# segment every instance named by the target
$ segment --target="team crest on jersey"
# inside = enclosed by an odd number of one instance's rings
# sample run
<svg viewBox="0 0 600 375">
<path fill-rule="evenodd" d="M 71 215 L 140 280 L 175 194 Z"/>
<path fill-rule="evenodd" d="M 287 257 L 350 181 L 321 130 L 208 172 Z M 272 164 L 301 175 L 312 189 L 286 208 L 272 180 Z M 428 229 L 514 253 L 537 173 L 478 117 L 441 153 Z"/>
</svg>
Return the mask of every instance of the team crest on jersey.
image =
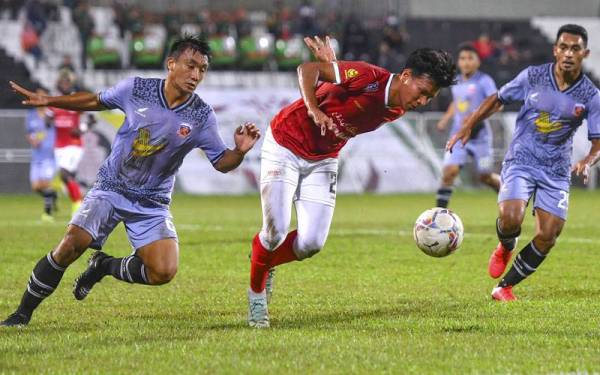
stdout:
<svg viewBox="0 0 600 375">
<path fill-rule="evenodd" d="M 585 110 L 585 105 L 584 105 L 580 103 L 576 103 L 573 111 L 573 115 L 577 118 L 583 117 L 582 116 Z"/>
<path fill-rule="evenodd" d="M 355 77 L 359 75 L 358 71 L 355 69 L 348 69 L 344 71 L 344 72 L 346 79 L 354 78 Z"/>
<path fill-rule="evenodd" d="M 181 123 L 177 132 L 178 135 L 183 138 L 187 137 L 191 132 L 192 128 L 190 127 L 192 126 L 187 123 Z"/>
<path fill-rule="evenodd" d="M 377 82 L 373 82 L 366 86 L 367 87 L 363 90 L 366 92 L 374 92 L 378 90 L 379 88 L 379 83 Z"/>
<path fill-rule="evenodd" d="M 469 84 L 467 88 L 467 92 L 470 94 L 474 94 L 477 90 L 477 86 L 474 84 Z"/>
</svg>

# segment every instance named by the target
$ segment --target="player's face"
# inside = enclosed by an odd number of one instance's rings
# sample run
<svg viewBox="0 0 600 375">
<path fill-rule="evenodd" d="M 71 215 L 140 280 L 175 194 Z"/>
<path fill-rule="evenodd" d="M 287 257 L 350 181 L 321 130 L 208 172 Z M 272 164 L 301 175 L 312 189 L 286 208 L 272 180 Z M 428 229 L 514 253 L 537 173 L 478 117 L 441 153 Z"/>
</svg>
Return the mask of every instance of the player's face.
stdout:
<svg viewBox="0 0 600 375">
<path fill-rule="evenodd" d="M 464 50 L 459 53 L 458 60 L 458 66 L 461 73 L 465 75 L 469 75 L 473 73 L 478 69 L 480 65 L 480 61 L 477 53 L 473 51 Z"/>
<path fill-rule="evenodd" d="M 190 94 L 194 92 L 198 85 L 203 79 L 208 69 L 208 57 L 191 49 L 187 49 L 177 58 L 170 58 L 167 60 L 167 64 L 169 72 L 169 80 L 174 83 L 177 88 L 181 91 Z"/>
<path fill-rule="evenodd" d="M 583 59 L 589 55 L 589 51 L 586 47 L 584 42 L 581 36 L 567 33 L 562 33 L 554 46 L 553 51 L 556 61 L 560 69 L 565 72 L 576 72 L 581 70 Z"/>
<path fill-rule="evenodd" d="M 399 96 L 402 108 L 403 108 L 407 111 L 413 110 L 429 103 L 439 92 L 439 87 L 434 82 L 434 81 L 425 75 L 417 76 L 413 76 L 409 70 L 406 70 L 401 73 L 400 78 L 401 83 Z"/>
</svg>

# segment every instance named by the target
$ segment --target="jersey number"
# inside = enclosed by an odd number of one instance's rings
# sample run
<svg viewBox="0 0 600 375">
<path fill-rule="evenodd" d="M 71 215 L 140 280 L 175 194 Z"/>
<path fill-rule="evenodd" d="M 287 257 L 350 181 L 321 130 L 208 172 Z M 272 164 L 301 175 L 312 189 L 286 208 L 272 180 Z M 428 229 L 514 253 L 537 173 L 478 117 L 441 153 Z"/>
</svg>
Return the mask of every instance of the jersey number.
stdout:
<svg viewBox="0 0 600 375">
<path fill-rule="evenodd" d="M 562 195 L 562 199 L 560 199 L 557 205 L 559 209 L 567 209 L 568 203 L 569 194 L 568 193 L 564 191 L 560 191 L 561 195 Z"/>
<path fill-rule="evenodd" d="M 336 192 L 337 177 L 337 173 L 335 172 L 331 172 L 330 177 L 330 190 L 329 188 L 330 193 L 334 194 L 335 196 Z"/>
</svg>

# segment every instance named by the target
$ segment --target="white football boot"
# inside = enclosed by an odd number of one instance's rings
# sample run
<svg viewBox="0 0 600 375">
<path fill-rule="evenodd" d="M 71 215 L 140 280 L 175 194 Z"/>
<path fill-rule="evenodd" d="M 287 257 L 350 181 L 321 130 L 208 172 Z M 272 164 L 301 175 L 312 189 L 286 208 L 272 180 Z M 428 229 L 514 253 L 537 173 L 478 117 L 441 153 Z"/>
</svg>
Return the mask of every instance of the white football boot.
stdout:
<svg viewBox="0 0 600 375">
<path fill-rule="evenodd" d="M 250 327 L 257 328 L 268 328 L 270 325 L 269 319 L 267 297 L 266 290 L 261 293 L 256 293 L 249 289 L 248 290 L 248 301 L 249 305 L 248 316 L 248 322 Z"/>
</svg>

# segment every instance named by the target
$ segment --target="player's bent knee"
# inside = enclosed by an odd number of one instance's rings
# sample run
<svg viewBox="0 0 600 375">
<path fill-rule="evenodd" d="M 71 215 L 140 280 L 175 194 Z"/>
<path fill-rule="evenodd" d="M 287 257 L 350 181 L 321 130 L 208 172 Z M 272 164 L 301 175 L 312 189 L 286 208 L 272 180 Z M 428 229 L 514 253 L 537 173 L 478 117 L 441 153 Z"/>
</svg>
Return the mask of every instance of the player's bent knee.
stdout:
<svg viewBox="0 0 600 375">
<path fill-rule="evenodd" d="M 509 212 L 503 212 L 500 221 L 500 229 L 505 233 L 511 233 L 520 232 L 522 219 L 521 215 L 519 213 Z"/>
<path fill-rule="evenodd" d="M 273 230 L 275 231 L 261 231 L 260 236 L 259 235 L 262 245 L 269 251 L 273 251 L 279 247 L 284 241 L 287 236 L 287 231 Z"/>
<path fill-rule="evenodd" d="M 321 251 L 321 247 L 306 247 L 308 248 L 296 249 L 295 248 L 295 253 L 299 261 L 306 259 L 307 259 L 315 255 Z"/>
<path fill-rule="evenodd" d="M 542 231 L 537 233 L 535 237 L 536 243 L 541 244 L 541 245 L 539 250 L 545 253 L 549 251 L 556 243 L 558 237 L 558 233 L 554 231 Z"/>
<path fill-rule="evenodd" d="M 294 251 L 299 260 L 307 259 L 315 255 L 320 252 L 324 245 L 324 241 L 319 240 L 315 238 L 314 240 L 304 241 L 298 241 L 297 246 Z"/>
<path fill-rule="evenodd" d="M 174 278 L 177 272 L 177 266 L 158 266 L 160 267 L 155 267 L 151 269 L 147 268 L 148 272 L 149 282 L 153 285 L 160 285 L 168 283 Z"/>
</svg>

